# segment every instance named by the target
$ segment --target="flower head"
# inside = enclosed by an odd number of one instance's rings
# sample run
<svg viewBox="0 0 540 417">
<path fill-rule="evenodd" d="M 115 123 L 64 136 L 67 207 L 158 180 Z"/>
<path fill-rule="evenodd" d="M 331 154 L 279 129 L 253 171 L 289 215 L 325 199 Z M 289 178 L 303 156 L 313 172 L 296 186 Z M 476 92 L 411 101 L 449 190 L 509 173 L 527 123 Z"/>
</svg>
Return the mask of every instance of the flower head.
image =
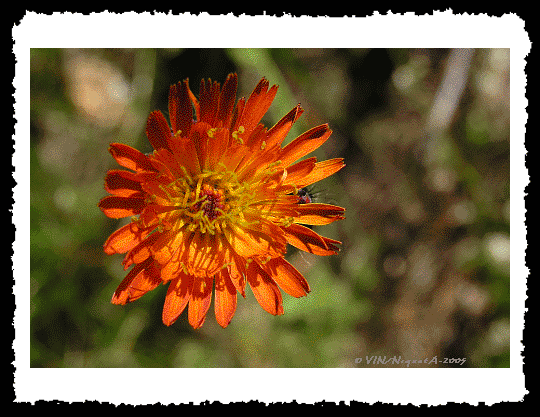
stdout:
<svg viewBox="0 0 540 417">
<path fill-rule="evenodd" d="M 323 144 L 332 133 L 327 124 L 312 128 L 282 148 L 284 138 L 303 111 L 299 104 L 269 130 L 259 123 L 274 99 L 277 89 L 262 78 L 247 100 L 243 98 L 236 102 L 237 74 L 230 74 L 222 87 L 216 82 L 201 80 L 199 99 L 191 92 L 187 80 L 171 86 L 169 97 L 169 123 L 160 111 L 151 112 L 147 122 L 146 133 L 155 151 L 146 155 L 127 145 L 112 142 L 109 149 L 116 162 L 129 170 L 109 170 L 105 179 L 105 190 L 111 194 L 100 201 L 99 207 L 110 218 L 131 217 L 131 222 L 112 233 L 103 246 L 107 254 L 126 253 L 123 262 L 125 269 L 132 267 L 114 294 L 111 302 L 119 305 L 134 301 L 160 284 L 168 284 L 162 318 L 166 325 L 173 324 L 188 305 L 188 321 L 195 329 L 203 325 L 214 292 L 215 317 L 222 327 L 227 327 L 235 312 L 238 292 L 245 297 L 245 285 L 249 285 L 262 308 L 274 315 L 283 314 L 281 289 L 294 297 L 304 296 L 311 290 L 304 277 L 284 258 L 288 244 L 317 255 L 337 254 L 340 242 L 321 236 L 305 225 L 324 225 L 343 218 L 344 209 L 333 205 L 308 202 L 299 195 L 300 190 L 340 170 L 344 165 L 341 158 L 317 162 L 315 157 L 297 161 Z"/>
</svg>

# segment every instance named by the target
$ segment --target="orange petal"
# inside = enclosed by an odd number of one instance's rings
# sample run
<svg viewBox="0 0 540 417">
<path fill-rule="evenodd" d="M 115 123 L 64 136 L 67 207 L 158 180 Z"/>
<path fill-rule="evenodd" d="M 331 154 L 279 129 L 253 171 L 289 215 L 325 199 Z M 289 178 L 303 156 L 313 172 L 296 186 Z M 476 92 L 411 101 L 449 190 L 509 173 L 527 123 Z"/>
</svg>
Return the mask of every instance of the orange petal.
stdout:
<svg viewBox="0 0 540 417">
<path fill-rule="evenodd" d="M 304 296 L 311 291 L 310 290 L 308 283 L 299 271 L 282 257 L 278 257 L 271 260 L 261 266 L 277 284 L 282 289 L 291 296 L 298 297 Z"/>
<path fill-rule="evenodd" d="M 245 157 L 249 157 L 250 152 L 248 147 L 238 142 L 231 141 L 222 157 L 221 161 L 226 167 L 228 171 L 237 171 L 239 166 L 242 162 Z"/>
<path fill-rule="evenodd" d="M 283 165 L 276 167 L 275 164 L 277 160 L 279 160 L 281 149 L 280 147 L 267 148 L 263 142 L 266 140 L 265 126 L 259 125 L 255 130 L 246 145 L 247 149 L 249 150 L 246 155 L 234 170 L 239 174 L 239 181 L 244 181 L 256 177 L 257 174 L 264 171 L 267 175 L 267 170 L 270 164 L 276 169 L 282 169 Z"/>
<path fill-rule="evenodd" d="M 171 258 L 167 264 L 163 267 L 162 274 L 162 280 L 167 281 L 173 279 L 182 271 L 187 272 L 185 269 L 185 254 L 190 246 L 194 235 L 193 233 L 185 233 L 184 237 L 181 241 L 181 243 L 177 250 L 174 252 Z"/>
<path fill-rule="evenodd" d="M 299 223 L 311 225 L 326 225 L 338 220 L 346 218 L 343 216 L 345 209 L 334 205 L 318 203 L 308 203 L 306 204 L 299 204 L 296 208 L 297 214 L 294 218 L 295 223 Z"/>
<path fill-rule="evenodd" d="M 204 122 L 198 122 L 193 125 L 191 130 L 190 139 L 193 143 L 196 151 L 201 171 L 209 167 L 209 149 L 208 151 L 210 136 L 209 138 L 208 133 L 212 127 L 208 123 Z"/>
<path fill-rule="evenodd" d="M 167 149 L 162 148 L 159 150 L 154 152 L 154 154 L 152 158 L 152 162 L 159 161 L 159 163 L 163 165 L 163 168 L 159 170 L 167 175 L 166 176 L 170 178 L 170 182 L 174 181 L 177 178 L 185 176 L 185 171 L 181 168 L 183 165 L 183 161 L 175 155 L 174 155 L 172 150 L 170 151 Z M 175 145 L 171 143 L 171 147 L 175 148 Z"/>
<path fill-rule="evenodd" d="M 266 272 L 262 270 L 256 262 L 251 262 L 247 272 L 247 280 L 257 300 L 263 309 L 273 315 L 279 315 L 283 314 L 282 298 L 281 293 L 276 284 Z"/>
<path fill-rule="evenodd" d="M 183 137 L 188 137 L 193 121 L 193 109 L 191 104 L 192 102 L 191 98 L 192 94 L 189 88 L 188 81 L 187 79 L 183 81 L 171 86 L 169 92 L 169 115 L 174 136 L 180 130 Z"/>
<path fill-rule="evenodd" d="M 115 292 L 111 301 L 114 304 L 118 304 L 122 305 L 136 300 L 141 297 L 147 292 L 157 287 L 162 281 L 160 277 L 160 272 L 151 259 L 150 258 L 146 261 L 137 265 L 128 273 Z"/>
<path fill-rule="evenodd" d="M 151 252 L 150 248 L 158 239 L 162 234 L 158 232 L 155 232 L 148 237 L 137 245 L 127 253 L 122 263 L 124 266 L 124 270 L 134 263 L 138 264 L 144 261 L 151 256 Z"/>
<path fill-rule="evenodd" d="M 162 113 L 159 111 L 152 111 L 147 120 L 146 130 L 146 134 L 151 144 L 156 151 L 162 149 L 169 149 L 169 144 L 172 138 L 171 129 Z"/>
<path fill-rule="evenodd" d="M 179 137 L 175 139 L 171 145 L 171 147 L 173 154 L 177 160 L 177 164 L 186 168 L 188 175 L 195 176 L 201 172 L 198 158 L 196 150 L 194 145 L 190 138 Z"/>
<path fill-rule="evenodd" d="M 238 82 L 237 74 L 229 74 L 222 88 L 219 100 L 217 115 L 217 123 L 221 122 L 222 126 L 229 128 L 229 124 L 230 124 L 235 101 Z"/>
<path fill-rule="evenodd" d="M 297 224 L 293 224 L 287 228 L 283 228 L 287 242 L 297 248 L 307 252 L 322 256 L 333 255 L 340 251 L 338 246 L 341 242 L 321 236 L 307 227 Z"/>
<path fill-rule="evenodd" d="M 313 128 L 299 136 L 283 148 L 279 158 L 282 162 L 282 166 L 286 167 L 300 158 L 312 152 L 321 146 L 330 136 L 332 132 L 326 124 L 320 126 Z"/>
<path fill-rule="evenodd" d="M 194 235 L 190 245 L 184 252 L 183 257 L 183 261 L 188 267 L 190 272 L 197 275 L 201 274 L 212 275 L 223 266 L 223 257 L 224 255 L 222 249 L 223 245 L 221 240 L 221 236 L 213 235 L 209 233 L 200 233 L 196 232 Z"/>
<path fill-rule="evenodd" d="M 139 220 L 142 224 L 147 226 L 159 224 L 160 220 L 158 217 L 159 215 L 176 210 L 176 206 L 171 206 L 151 203 L 146 205 L 146 206 L 140 215 Z"/>
<path fill-rule="evenodd" d="M 191 296 L 193 288 L 193 277 L 180 272 L 177 278 L 174 279 L 170 282 L 165 299 L 162 316 L 163 323 L 168 326 L 174 323 L 178 318 L 185 308 Z"/>
<path fill-rule="evenodd" d="M 164 265 L 161 274 L 163 281 L 166 282 L 174 279 L 179 273 L 183 271 L 181 263 L 178 259 L 178 254 L 179 248 L 175 254 L 174 253 L 172 259 L 168 263 Z"/>
<path fill-rule="evenodd" d="M 280 195 L 273 201 L 263 203 L 251 206 L 250 210 L 257 210 L 261 213 L 268 219 L 278 223 L 286 217 L 293 217 L 298 215 L 297 206 L 298 208 L 298 196 L 294 195 Z M 279 233 L 280 239 L 282 238 L 281 232 Z"/>
<path fill-rule="evenodd" d="M 200 120 L 200 107 L 198 99 L 195 96 L 192 92 L 189 87 L 189 80 L 186 80 L 186 86 L 188 91 L 188 95 L 190 100 L 192 104 L 195 109 L 195 120 Z"/>
<path fill-rule="evenodd" d="M 210 239 L 213 241 L 211 242 L 212 248 L 213 256 L 209 257 L 207 268 L 206 267 L 207 275 L 209 276 L 213 275 L 223 268 L 224 264 L 225 265 L 232 260 L 230 254 L 226 249 L 228 246 L 226 239 L 223 235 L 211 235 Z"/>
<path fill-rule="evenodd" d="M 98 207 L 103 211 L 105 215 L 111 218 L 121 218 L 136 215 L 142 212 L 146 205 L 144 198 L 110 196 L 104 198 L 99 202 Z"/>
<path fill-rule="evenodd" d="M 198 120 L 200 122 L 204 122 L 214 126 L 214 123 L 217 111 L 220 94 L 220 85 L 217 81 L 212 82 L 209 78 L 207 82 L 203 78 L 200 85 L 199 96 L 200 116 Z"/>
<path fill-rule="evenodd" d="M 143 197 L 143 190 L 141 184 L 141 180 L 138 175 L 132 172 L 121 170 L 108 170 L 105 180 L 105 190 L 111 194 L 122 197 L 129 197 L 134 196 Z"/>
<path fill-rule="evenodd" d="M 267 147 L 270 148 L 281 144 L 289 132 L 293 125 L 303 112 L 303 110 L 300 105 L 298 105 L 294 108 L 285 116 L 272 127 L 267 133 Z"/>
<path fill-rule="evenodd" d="M 238 101 L 234 109 L 229 130 L 232 132 L 237 131 L 240 125 L 239 123 L 240 123 L 245 106 L 245 98 L 243 97 L 238 100 Z"/>
<path fill-rule="evenodd" d="M 244 133 L 240 136 L 243 138 L 249 138 L 253 130 L 258 124 L 269 108 L 277 92 L 277 86 L 274 85 L 268 90 L 269 82 L 263 78 L 257 85 L 246 102 L 239 125 L 244 127 Z"/>
<path fill-rule="evenodd" d="M 343 162 L 343 158 L 335 158 L 333 159 L 317 162 L 311 172 L 310 172 L 302 178 L 297 181 L 296 186 L 300 188 L 308 186 L 328 177 L 340 170 L 346 165 Z"/>
<path fill-rule="evenodd" d="M 160 160 L 159 155 L 163 155 L 164 152 L 169 152 L 163 148 L 158 151 L 154 151 L 153 153 L 148 155 L 148 159 L 151 164 L 156 172 L 160 174 L 153 179 L 158 179 L 158 178 L 162 181 L 167 181 L 167 179 L 169 183 L 175 180 L 175 178 L 168 166 L 166 160 Z"/>
<path fill-rule="evenodd" d="M 257 224 L 250 225 L 246 227 L 240 227 L 233 224 L 224 229 L 224 233 L 227 240 L 236 253 L 245 258 L 260 255 L 273 257 L 280 256 L 286 251 L 286 244 L 283 233 L 281 231 L 280 227 L 268 222 L 262 220 Z"/>
<path fill-rule="evenodd" d="M 118 163 L 122 166 L 131 170 L 140 172 L 141 171 L 157 171 L 152 165 L 147 157 L 141 152 L 127 145 L 118 143 L 110 143 L 109 151 Z"/>
<path fill-rule="evenodd" d="M 214 168 L 225 153 L 228 147 L 229 139 L 229 133 L 228 129 L 224 128 L 220 128 L 213 133 L 212 132 L 212 137 L 208 141 L 208 166 Z"/>
<path fill-rule="evenodd" d="M 235 313 L 237 302 L 236 288 L 230 278 L 227 269 L 223 269 L 219 273 L 215 275 L 215 299 L 214 306 L 216 319 L 219 325 L 225 328 L 227 327 Z"/>
<path fill-rule="evenodd" d="M 265 143 L 267 138 L 266 131 L 266 127 L 262 124 L 258 124 L 253 130 L 249 137 L 245 135 L 244 143 L 250 148 L 251 152 L 255 152 L 261 150 L 261 147 L 264 140 Z M 266 150 L 266 144 L 265 146 Z"/>
<path fill-rule="evenodd" d="M 232 261 L 228 264 L 226 269 L 233 284 L 238 292 L 245 298 L 245 288 L 246 280 L 245 282 L 246 270 L 246 260 L 235 254 L 234 253 Z"/>
<path fill-rule="evenodd" d="M 213 278 L 205 278 L 195 277 L 194 282 L 193 289 L 188 309 L 188 321 L 194 329 L 200 328 L 204 323 L 211 301 Z"/>
<path fill-rule="evenodd" d="M 146 182 L 142 183 L 142 187 L 145 192 L 150 196 L 152 200 L 152 204 L 165 205 L 170 204 L 170 197 L 171 193 L 166 187 L 169 182 L 167 181 L 164 182 L 160 180 L 164 178 L 162 177 L 158 180 L 151 179 Z"/>
<path fill-rule="evenodd" d="M 151 229 L 140 229 L 136 222 L 131 222 L 112 233 L 104 244 L 104 250 L 106 254 L 125 253 L 132 249 L 138 244 L 150 233 Z"/>
<path fill-rule="evenodd" d="M 243 159 L 237 166 L 235 170 L 238 174 L 239 181 L 244 181 L 255 177 L 257 173 L 268 169 L 268 165 L 277 161 L 279 157 L 280 148 L 273 148 L 266 151 L 266 147 L 264 151 L 260 149 L 257 151 L 249 151 Z"/>
<path fill-rule="evenodd" d="M 185 235 L 185 231 L 182 229 L 180 229 L 173 232 L 171 231 L 161 233 L 161 235 L 152 245 L 150 249 L 152 256 L 159 264 L 163 265 L 169 262 L 173 255 L 177 250 L 181 244 Z"/>
<path fill-rule="evenodd" d="M 303 179 L 304 178 L 309 175 L 316 165 L 316 157 L 312 157 L 301 161 L 286 168 L 287 175 L 282 184 L 293 184 L 299 188 L 303 187 L 297 184 L 302 183 Z"/>
</svg>

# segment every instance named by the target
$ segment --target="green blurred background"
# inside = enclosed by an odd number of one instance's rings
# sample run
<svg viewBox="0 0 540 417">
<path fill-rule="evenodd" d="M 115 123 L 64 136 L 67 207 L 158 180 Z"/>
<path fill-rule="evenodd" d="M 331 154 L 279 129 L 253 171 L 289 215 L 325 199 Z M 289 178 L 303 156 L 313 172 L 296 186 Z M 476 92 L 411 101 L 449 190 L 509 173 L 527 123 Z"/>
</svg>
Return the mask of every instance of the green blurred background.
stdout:
<svg viewBox="0 0 540 417">
<path fill-rule="evenodd" d="M 466 358 L 465 367 L 509 367 L 510 152 L 509 135 L 509 49 L 450 50 L 437 49 L 31 49 L 31 259 L 31 367 L 365 367 L 367 356 L 440 359 L 434 367 L 458 366 L 442 363 L 442 358 Z M 279 88 L 276 100 L 263 120 L 269 128 L 298 103 L 306 110 L 287 140 L 316 125 L 328 122 L 335 133 L 316 155 L 321 159 L 345 157 L 346 168 L 314 187 L 318 200 L 346 207 L 346 220 L 316 229 L 323 235 L 343 241 L 339 256 L 319 257 L 290 249 L 287 258 L 304 274 L 313 292 L 299 300 L 284 294 L 284 316 L 273 317 L 261 309 L 249 289 L 245 300 L 240 296 L 236 314 L 226 330 L 216 323 L 212 305 L 203 328 L 195 331 L 187 324 L 186 311 L 172 327 L 163 326 L 160 316 L 167 287 L 161 286 L 130 305 L 114 306 L 109 300 L 126 273 L 121 266 L 122 255 L 105 256 L 101 245 L 120 223 L 103 215 L 96 205 L 105 194 L 102 183 L 107 170 L 118 166 L 107 151 L 109 142 L 123 142 L 145 152 L 152 151 L 144 133 L 146 117 L 152 109 L 167 112 L 168 86 L 187 77 L 196 96 L 202 77 L 223 82 L 230 71 L 239 73 L 239 96 L 248 96 L 262 75 Z"/>
</svg>

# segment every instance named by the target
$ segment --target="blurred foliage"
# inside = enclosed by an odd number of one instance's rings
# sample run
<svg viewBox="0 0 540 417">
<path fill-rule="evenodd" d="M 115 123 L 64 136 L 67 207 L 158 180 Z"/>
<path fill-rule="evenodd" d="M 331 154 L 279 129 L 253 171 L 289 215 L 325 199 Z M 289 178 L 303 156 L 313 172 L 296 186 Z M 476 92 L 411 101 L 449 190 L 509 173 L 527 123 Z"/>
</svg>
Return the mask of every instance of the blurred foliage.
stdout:
<svg viewBox="0 0 540 417">
<path fill-rule="evenodd" d="M 434 112 L 434 105 L 460 52 L 443 49 L 258 49 L 254 50 L 190 49 L 32 49 L 31 58 L 31 367 L 356 367 L 369 365 L 354 359 L 379 356 L 419 359 L 438 357 L 443 368 L 442 358 L 467 358 L 464 367 L 509 367 L 509 175 L 509 49 L 476 49 L 463 74 L 464 89 L 454 106 L 445 106 L 443 115 Z M 284 316 L 273 317 L 262 310 L 249 290 L 245 300 L 240 297 L 236 314 L 227 330 L 216 324 L 211 307 L 203 328 L 195 332 L 187 323 L 186 312 L 169 328 L 160 322 L 166 287 L 159 287 L 134 303 L 124 306 L 111 305 L 110 298 L 126 272 L 121 268 L 121 255 L 105 256 L 101 244 L 122 223 L 105 217 L 96 205 L 105 194 L 102 181 L 107 170 L 116 166 L 107 150 L 109 142 L 123 142 L 148 153 L 151 149 L 143 131 L 148 113 L 158 108 L 166 114 L 169 85 L 189 77 L 195 95 L 202 77 L 223 82 L 230 71 L 240 74 L 239 96 L 248 95 L 262 75 L 279 87 L 278 95 L 263 121 L 270 127 L 298 103 L 306 109 L 288 140 L 313 126 L 328 122 L 334 132 L 330 140 L 314 154 L 320 158 L 345 157 L 347 168 L 316 186 L 317 199 L 346 207 L 347 219 L 325 227 L 320 233 L 344 242 L 339 256 L 319 257 L 290 250 L 289 259 L 305 276 L 313 290 L 307 297 L 296 299 L 284 294 Z M 435 132 L 428 127 L 434 120 L 449 120 Z"/>
</svg>

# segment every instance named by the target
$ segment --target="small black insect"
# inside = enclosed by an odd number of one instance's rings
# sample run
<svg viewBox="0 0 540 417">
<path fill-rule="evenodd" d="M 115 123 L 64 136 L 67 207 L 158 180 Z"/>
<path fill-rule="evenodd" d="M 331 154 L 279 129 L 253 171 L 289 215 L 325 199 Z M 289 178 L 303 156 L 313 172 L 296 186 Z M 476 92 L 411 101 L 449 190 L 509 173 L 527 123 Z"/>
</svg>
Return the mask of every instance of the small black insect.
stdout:
<svg viewBox="0 0 540 417">
<path fill-rule="evenodd" d="M 313 194 L 306 188 L 302 188 L 298 190 L 298 204 L 305 204 L 312 203 L 313 201 Z"/>
</svg>

